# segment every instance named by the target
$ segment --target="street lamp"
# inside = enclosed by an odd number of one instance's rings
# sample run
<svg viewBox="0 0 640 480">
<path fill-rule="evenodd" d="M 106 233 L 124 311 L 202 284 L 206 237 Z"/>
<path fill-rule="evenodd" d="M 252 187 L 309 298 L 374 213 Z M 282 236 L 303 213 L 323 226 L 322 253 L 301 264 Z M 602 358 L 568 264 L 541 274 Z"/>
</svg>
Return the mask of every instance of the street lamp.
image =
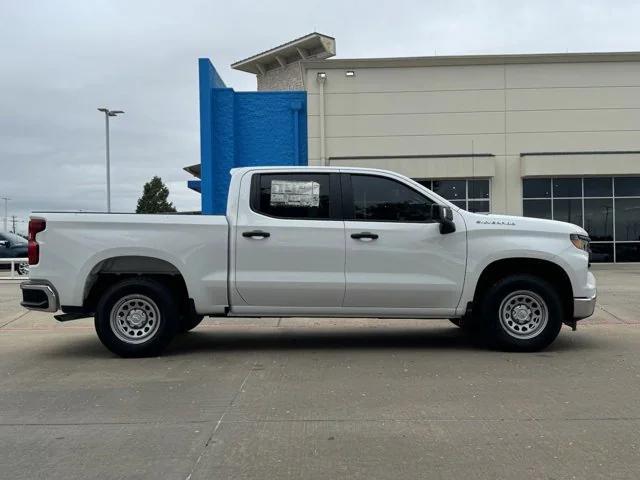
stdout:
<svg viewBox="0 0 640 480">
<path fill-rule="evenodd" d="M 110 153 L 109 130 L 109 117 L 114 117 L 125 112 L 121 110 L 110 110 L 107 108 L 102 107 L 97 110 L 105 114 L 106 143 L 106 168 L 107 190 L 107 212 L 111 212 L 110 185 Z"/>
<path fill-rule="evenodd" d="M 8 228 L 7 224 L 8 220 L 8 207 L 7 205 L 9 200 L 11 200 L 10 198 L 6 197 L 0 197 L 0 199 L 4 200 L 4 232 L 8 232 Z"/>
</svg>

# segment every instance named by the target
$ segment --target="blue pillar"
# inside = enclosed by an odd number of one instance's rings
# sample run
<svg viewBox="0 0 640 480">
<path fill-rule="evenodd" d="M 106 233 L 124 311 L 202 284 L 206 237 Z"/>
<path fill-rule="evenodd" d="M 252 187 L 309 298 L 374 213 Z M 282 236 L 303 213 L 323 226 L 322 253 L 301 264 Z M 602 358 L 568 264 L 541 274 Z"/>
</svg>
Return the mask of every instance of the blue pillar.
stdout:
<svg viewBox="0 0 640 480">
<path fill-rule="evenodd" d="M 203 214 L 211 214 L 213 210 L 213 175 L 212 166 L 213 162 L 212 153 L 212 145 L 213 127 L 212 118 L 213 114 L 212 109 L 213 80 L 215 70 L 209 60 L 201 58 L 199 61 L 199 85 L 200 133 L 201 161 L 201 206 Z"/>
<path fill-rule="evenodd" d="M 215 155 L 214 134 L 218 129 L 217 122 L 219 121 L 214 110 L 214 100 L 218 89 L 226 89 L 226 86 L 209 60 L 205 58 L 200 58 L 198 63 L 199 69 L 199 83 L 200 135 L 201 157 L 201 198 L 202 214 L 208 214 L 221 213 L 219 207 L 214 204 L 216 198 L 214 191 L 216 179 L 213 167 Z"/>
</svg>

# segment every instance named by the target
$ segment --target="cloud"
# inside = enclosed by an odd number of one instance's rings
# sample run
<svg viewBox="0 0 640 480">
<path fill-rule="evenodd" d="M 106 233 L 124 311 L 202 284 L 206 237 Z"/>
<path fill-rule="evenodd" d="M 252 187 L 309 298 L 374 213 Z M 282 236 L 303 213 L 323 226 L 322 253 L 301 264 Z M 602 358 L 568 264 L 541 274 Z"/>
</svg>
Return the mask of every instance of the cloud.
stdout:
<svg viewBox="0 0 640 480">
<path fill-rule="evenodd" d="M 636 50 L 640 44 L 640 31 L 636 26 L 640 5 L 630 1 L 553 1 L 519 2 L 441 1 L 351 2 L 327 0 L 320 5 L 305 6 L 297 2 L 84 1 L 69 2 L 3 2 L 0 10 L 3 26 L 0 37 L 0 196 L 10 196 L 10 212 L 25 220 L 30 210 L 69 209 L 104 210 L 105 202 L 104 117 L 95 109 L 100 106 L 126 110 L 125 115 L 112 120 L 112 201 L 114 211 L 133 211 L 144 182 L 159 174 L 171 189 L 171 199 L 181 211 L 199 209 L 199 195 L 185 187 L 189 177 L 181 167 L 199 162 L 197 57 L 210 57 L 228 85 L 240 90 L 255 89 L 254 76 L 228 68 L 233 62 L 315 30 L 337 37 L 338 57 L 417 56 L 439 54 Z"/>
</svg>

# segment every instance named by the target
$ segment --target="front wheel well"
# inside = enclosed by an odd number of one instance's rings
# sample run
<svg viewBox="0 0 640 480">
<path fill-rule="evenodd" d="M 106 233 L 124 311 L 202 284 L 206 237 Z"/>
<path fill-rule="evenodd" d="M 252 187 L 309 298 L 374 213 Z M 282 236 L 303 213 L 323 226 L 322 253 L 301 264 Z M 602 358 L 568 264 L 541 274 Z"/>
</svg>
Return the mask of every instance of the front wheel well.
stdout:
<svg viewBox="0 0 640 480">
<path fill-rule="evenodd" d="M 538 277 L 546 281 L 558 289 L 559 294 L 563 304 L 564 314 L 567 319 L 573 318 L 573 291 L 570 279 L 565 270 L 559 265 L 553 262 L 546 260 L 526 258 L 510 258 L 495 261 L 487 266 L 483 271 L 478 279 L 473 299 L 473 305 L 477 306 L 483 297 L 484 293 L 497 281 L 507 276 L 515 274 L 526 274 Z"/>
</svg>

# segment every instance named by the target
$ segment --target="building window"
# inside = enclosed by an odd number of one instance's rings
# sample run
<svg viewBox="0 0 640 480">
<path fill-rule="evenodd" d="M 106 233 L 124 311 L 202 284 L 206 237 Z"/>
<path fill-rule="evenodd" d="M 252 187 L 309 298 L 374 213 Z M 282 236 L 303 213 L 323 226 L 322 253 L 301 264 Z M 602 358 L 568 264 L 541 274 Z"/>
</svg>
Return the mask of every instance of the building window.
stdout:
<svg viewBox="0 0 640 480">
<path fill-rule="evenodd" d="M 640 262 L 640 177 L 559 177 L 547 178 L 523 179 L 523 212 L 524 216 L 559 220 L 576 224 L 584 228 L 592 239 L 592 262 Z"/>
<path fill-rule="evenodd" d="M 478 213 L 488 213 L 491 211 L 490 206 L 490 183 L 489 179 L 439 179 L 435 180 L 425 179 L 414 179 L 419 183 L 446 199 L 457 206 L 468 211 Z"/>
</svg>

